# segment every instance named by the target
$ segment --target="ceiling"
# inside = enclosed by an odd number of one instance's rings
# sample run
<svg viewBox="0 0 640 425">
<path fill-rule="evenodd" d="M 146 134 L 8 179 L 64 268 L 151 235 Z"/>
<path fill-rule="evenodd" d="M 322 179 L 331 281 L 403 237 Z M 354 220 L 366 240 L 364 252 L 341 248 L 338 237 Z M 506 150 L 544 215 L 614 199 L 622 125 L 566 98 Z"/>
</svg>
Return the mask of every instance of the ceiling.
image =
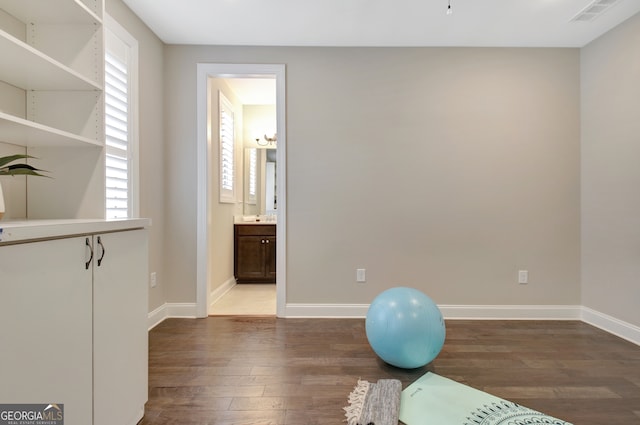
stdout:
<svg viewBox="0 0 640 425">
<path fill-rule="evenodd" d="M 283 46 L 485 46 L 508 47 L 581 47 L 640 11 L 640 0 L 450 0 L 453 13 L 446 15 L 448 0 L 123 0 L 166 44 L 176 44 Z M 590 21 L 572 22 L 575 15 L 589 8 L 594 12 L 607 9 Z"/>
<path fill-rule="evenodd" d="M 276 82 L 275 78 L 222 78 L 227 83 L 243 105 L 271 105 L 276 103 Z"/>
</svg>

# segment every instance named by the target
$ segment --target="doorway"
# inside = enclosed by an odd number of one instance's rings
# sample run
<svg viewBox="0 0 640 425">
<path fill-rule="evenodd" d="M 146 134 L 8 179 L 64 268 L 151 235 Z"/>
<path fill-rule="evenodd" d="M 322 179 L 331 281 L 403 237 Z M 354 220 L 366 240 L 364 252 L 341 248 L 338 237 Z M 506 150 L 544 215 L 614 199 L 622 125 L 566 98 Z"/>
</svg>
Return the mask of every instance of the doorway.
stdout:
<svg viewBox="0 0 640 425">
<path fill-rule="evenodd" d="M 198 67 L 197 80 L 197 121 L 198 131 L 197 154 L 197 260 L 197 286 L 196 301 L 197 317 L 207 317 L 211 291 L 210 285 L 212 270 L 216 265 L 211 262 L 212 242 L 216 236 L 213 232 L 210 219 L 213 206 L 216 201 L 211 195 L 212 158 L 217 158 L 213 153 L 217 148 L 217 143 L 212 143 L 210 136 L 210 111 L 211 98 L 208 87 L 210 79 L 220 78 L 265 79 L 275 79 L 276 93 L 276 121 L 277 143 L 276 160 L 278 164 L 278 171 L 276 175 L 276 194 L 278 201 L 278 207 L 276 211 L 277 230 L 276 237 L 277 262 L 276 295 L 276 316 L 285 317 L 286 287 L 286 160 L 285 89 L 285 65 L 239 64 L 219 64 L 199 63 Z"/>
</svg>

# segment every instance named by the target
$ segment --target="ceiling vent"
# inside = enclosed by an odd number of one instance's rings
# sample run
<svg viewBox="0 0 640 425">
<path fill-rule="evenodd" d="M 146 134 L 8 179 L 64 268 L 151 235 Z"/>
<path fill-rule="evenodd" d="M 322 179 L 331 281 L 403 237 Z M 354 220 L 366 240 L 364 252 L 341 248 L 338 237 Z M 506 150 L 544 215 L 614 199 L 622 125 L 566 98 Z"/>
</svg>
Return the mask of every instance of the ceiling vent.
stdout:
<svg viewBox="0 0 640 425">
<path fill-rule="evenodd" d="M 602 15 L 608 9 L 613 6 L 621 0 L 594 0 L 582 10 L 571 19 L 570 22 L 590 22 L 594 20 L 598 17 Z"/>
</svg>

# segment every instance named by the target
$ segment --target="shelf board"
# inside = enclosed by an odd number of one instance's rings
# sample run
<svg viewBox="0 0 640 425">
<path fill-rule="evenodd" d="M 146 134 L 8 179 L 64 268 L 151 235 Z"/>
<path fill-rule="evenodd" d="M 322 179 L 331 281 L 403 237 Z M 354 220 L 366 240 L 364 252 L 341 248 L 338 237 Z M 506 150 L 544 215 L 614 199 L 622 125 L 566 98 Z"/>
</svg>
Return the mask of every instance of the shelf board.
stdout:
<svg viewBox="0 0 640 425">
<path fill-rule="evenodd" d="M 24 23 L 71 24 L 101 24 L 103 20 L 79 0 L 39 0 L 0 0 L 0 9 L 2 9 Z"/>
<path fill-rule="evenodd" d="M 98 91 L 103 90 L 101 86 L 61 63 L 51 58 L 4 31 L 0 29 L 0 50 L 4 59 L 11 58 L 3 61 L 3 65 L 0 69 L 0 80 L 26 90 L 67 90 Z"/>
<path fill-rule="evenodd" d="M 26 147 L 68 147 L 91 146 L 103 147 L 103 143 L 100 141 L 81 136 L 41 124 L 1 112 L 0 113 L 0 141 Z"/>
</svg>

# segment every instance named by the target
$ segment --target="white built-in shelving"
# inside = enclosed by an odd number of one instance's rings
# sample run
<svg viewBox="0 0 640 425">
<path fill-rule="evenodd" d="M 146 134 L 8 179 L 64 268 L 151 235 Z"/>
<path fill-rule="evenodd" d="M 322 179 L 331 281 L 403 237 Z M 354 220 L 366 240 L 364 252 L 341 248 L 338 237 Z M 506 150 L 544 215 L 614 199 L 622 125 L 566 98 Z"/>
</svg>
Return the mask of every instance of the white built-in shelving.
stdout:
<svg viewBox="0 0 640 425">
<path fill-rule="evenodd" d="M 0 112 L 0 132 L 3 142 L 28 147 L 78 147 L 95 145 L 96 146 L 102 146 L 101 141 L 81 136 L 14 116 Z"/>
<path fill-rule="evenodd" d="M 28 154 L 38 158 L 36 166 L 50 171 L 52 179 L 28 179 L 27 218 L 49 219 L 104 218 L 104 45 L 103 28 L 104 0 L 0 0 L 0 55 L 3 59 L 0 65 L 0 142 L 24 147 Z"/>
<path fill-rule="evenodd" d="M 82 23 L 97 24 L 101 24 L 102 20 L 101 6 L 100 2 L 94 1 L 85 2 L 77 0 L 1 0 L 0 7 L 5 11 L 23 22 L 43 23 L 74 24 Z"/>
<path fill-rule="evenodd" d="M 102 90 L 102 86 L 76 71 L 39 51 L 26 43 L 0 29 L 0 50 L 5 58 L 12 58 L 4 63 L 0 69 L 0 79 L 24 90 Z"/>
</svg>

